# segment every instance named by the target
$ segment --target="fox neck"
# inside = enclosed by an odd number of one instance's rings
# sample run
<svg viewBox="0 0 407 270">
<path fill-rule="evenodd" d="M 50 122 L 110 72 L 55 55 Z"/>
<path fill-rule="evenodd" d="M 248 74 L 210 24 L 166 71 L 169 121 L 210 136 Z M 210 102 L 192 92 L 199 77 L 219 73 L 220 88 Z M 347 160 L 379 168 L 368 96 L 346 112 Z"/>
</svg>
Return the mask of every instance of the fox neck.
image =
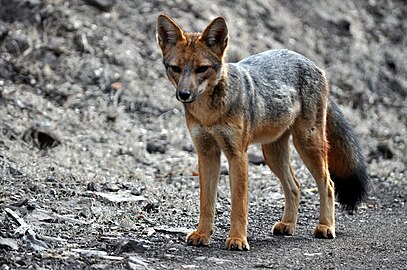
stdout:
<svg viewBox="0 0 407 270">
<path fill-rule="evenodd" d="M 223 64 L 218 81 L 214 84 L 209 83 L 207 88 L 195 101 L 191 103 L 185 104 L 185 110 L 187 121 L 191 121 L 195 122 L 200 125 L 208 127 L 212 126 L 218 123 L 223 115 L 228 111 L 227 100 L 228 74 L 227 65 Z"/>
</svg>

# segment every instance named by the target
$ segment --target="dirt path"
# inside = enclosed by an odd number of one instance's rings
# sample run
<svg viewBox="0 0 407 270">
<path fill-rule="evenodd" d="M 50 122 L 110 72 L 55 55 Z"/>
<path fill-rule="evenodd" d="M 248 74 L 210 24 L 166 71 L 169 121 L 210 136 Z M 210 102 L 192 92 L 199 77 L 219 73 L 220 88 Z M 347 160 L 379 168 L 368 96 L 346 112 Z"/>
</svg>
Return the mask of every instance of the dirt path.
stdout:
<svg viewBox="0 0 407 270">
<path fill-rule="evenodd" d="M 407 254 L 406 248 L 407 218 L 405 202 L 407 195 L 404 185 L 387 185 L 374 179 L 373 195 L 359 210 L 357 214 L 349 215 L 339 210 L 336 215 L 337 235 L 336 240 L 321 240 L 312 238 L 312 232 L 317 220 L 318 197 L 311 183 L 304 182 L 297 232 L 294 237 L 275 237 L 270 234 L 273 223 L 277 221 L 282 211 L 283 200 L 278 192 L 277 179 L 251 179 L 251 193 L 249 235 L 251 252 L 233 252 L 225 250 L 224 243 L 228 228 L 228 215 L 230 207 L 226 177 L 221 181 L 217 211 L 216 230 L 210 247 L 192 247 L 185 244 L 185 233 L 194 227 L 198 213 L 196 177 L 176 178 L 170 183 L 160 182 L 153 185 L 147 180 L 141 188 L 131 183 L 118 183 L 76 182 L 72 187 L 66 187 L 63 183 L 70 179 L 56 179 L 38 183 L 35 189 L 42 193 L 35 196 L 37 200 L 25 200 L 3 205 L 3 210 L 8 209 L 23 217 L 35 234 L 31 239 L 29 231 L 19 235 L 19 223 L 5 210 L 0 216 L 2 240 L 7 239 L 15 242 L 18 248 L 14 251 L 11 244 L 1 244 L 2 258 L 0 262 L 8 269 L 23 269 L 39 266 L 49 269 L 196 269 L 255 269 L 280 268 L 307 269 L 405 269 Z M 7 173 L 5 184 L 10 187 L 17 181 L 29 182 L 24 176 L 11 175 Z M 62 196 L 50 202 L 48 198 L 53 194 L 64 194 L 69 197 Z M 18 194 L 15 189 L 8 189 L 11 194 Z"/>
</svg>

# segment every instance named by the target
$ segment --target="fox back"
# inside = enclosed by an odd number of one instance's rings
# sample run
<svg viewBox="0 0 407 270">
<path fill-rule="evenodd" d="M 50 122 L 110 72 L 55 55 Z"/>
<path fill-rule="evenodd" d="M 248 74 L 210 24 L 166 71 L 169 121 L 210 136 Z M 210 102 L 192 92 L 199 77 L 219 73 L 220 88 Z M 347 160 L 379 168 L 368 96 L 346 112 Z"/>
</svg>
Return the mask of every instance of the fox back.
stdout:
<svg viewBox="0 0 407 270">
<path fill-rule="evenodd" d="M 250 124 L 255 129 L 259 126 L 264 126 L 264 122 L 272 122 L 275 129 L 277 124 L 282 124 L 285 128 L 293 123 L 296 117 L 300 114 L 305 115 L 315 109 L 316 104 L 328 95 L 328 91 L 324 74 L 314 63 L 305 57 L 297 53 L 287 50 L 271 50 L 251 56 L 235 64 L 227 64 L 228 74 L 228 87 L 230 89 L 230 107 L 244 110 Z M 254 142 L 264 142 L 265 138 L 258 140 L 254 133 Z M 232 89 L 241 89 L 240 98 L 238 93 Z"/>
</svg>

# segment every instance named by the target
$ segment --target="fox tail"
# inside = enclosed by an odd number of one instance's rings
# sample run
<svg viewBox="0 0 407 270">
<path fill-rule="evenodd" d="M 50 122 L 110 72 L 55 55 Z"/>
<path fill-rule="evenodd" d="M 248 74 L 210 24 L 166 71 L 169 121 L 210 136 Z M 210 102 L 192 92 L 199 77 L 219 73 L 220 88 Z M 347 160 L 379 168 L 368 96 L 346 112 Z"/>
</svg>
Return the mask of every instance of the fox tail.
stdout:
<svg viewBox="0 0 407 270">
<path fill-rule="evenodd" d="M 329 100 L 327 115 L 327 135 L 329 143 L 328 158 L 328 166 L 331 177 L 335 184 L 335 193 L 340 204 L 347 210 L 351 212 L 356 209 L 358 205 L 367 194 L 368 189 L 369 179 L 366 169 L 365 161 L 361 151 L 360 145 L 352 129 L 340 109 L 334 101 Z"/>
</svg>

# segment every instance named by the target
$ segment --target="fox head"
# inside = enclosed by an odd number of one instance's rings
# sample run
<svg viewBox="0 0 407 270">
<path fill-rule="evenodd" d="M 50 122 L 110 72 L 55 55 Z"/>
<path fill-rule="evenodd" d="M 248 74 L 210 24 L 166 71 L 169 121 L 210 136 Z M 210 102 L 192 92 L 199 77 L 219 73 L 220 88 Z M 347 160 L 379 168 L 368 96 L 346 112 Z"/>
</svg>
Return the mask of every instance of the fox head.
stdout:
<svg viewBox="0 0 407 270">
<path fill-rule="evenodd" d="M 194 101 L 202 94 L 213 89 L 222 77 L 222 70 L 225 52 L 228 44 L 228 29 L 225 20 L 221 17 L 215 18 L 206 28 L 202 33 L 191 33 L 185 32 L 169 17 L 162 14 L 157 18 L 157 41 L 162 51 L 163 61 L 168 79 L 176 87 L 176 96 L 178 100 L 184 103 L 189 103 Z"/>
</svg>

